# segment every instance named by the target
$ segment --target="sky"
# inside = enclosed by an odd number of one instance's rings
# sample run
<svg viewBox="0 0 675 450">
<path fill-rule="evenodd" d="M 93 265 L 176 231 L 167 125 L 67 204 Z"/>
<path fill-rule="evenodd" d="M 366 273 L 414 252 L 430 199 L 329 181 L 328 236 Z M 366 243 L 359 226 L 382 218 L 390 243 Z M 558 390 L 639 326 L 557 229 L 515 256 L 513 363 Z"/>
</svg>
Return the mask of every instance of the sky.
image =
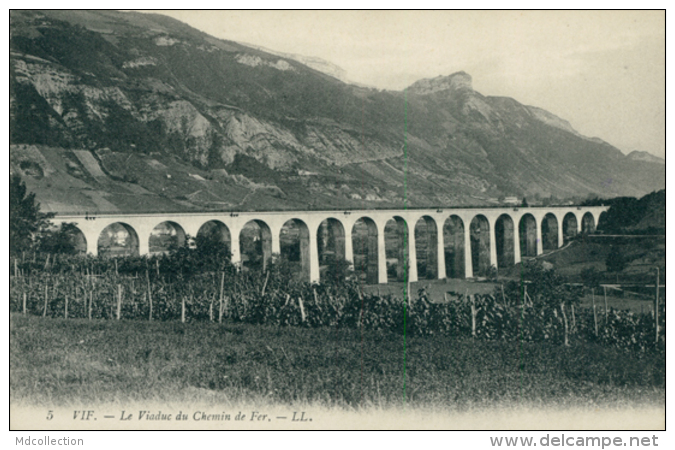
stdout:
<svg viewBox="0 0 675 450">
<path fill-rule="evenodd" d="M 472 76 L 474 89 L 484 95 L 511 97 L 524 104 L 540 107 L 568 121 L 580 134 L 605 140 L 625 153 L 640 149 L 665 159 L 665 12 L 659 11 L 303 11 L 160 11 L 216 37 L 264 47 L 277 51 L 321 58 L 344 69 L 350 81 L 382 89 L 401 90 L 418 80 L 465 71 Z"/>
</svg>

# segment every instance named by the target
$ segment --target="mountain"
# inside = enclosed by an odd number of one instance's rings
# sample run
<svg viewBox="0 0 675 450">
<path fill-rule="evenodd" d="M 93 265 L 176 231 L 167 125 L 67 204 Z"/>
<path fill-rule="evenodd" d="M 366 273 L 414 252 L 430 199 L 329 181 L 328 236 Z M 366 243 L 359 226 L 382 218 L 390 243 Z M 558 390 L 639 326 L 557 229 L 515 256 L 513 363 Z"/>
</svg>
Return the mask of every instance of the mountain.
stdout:
<svg viewBox="0 0 675 450">
<path fill-rule="evenodd" d="M 642 151 L 638 151 L 637 150 L 628 154 L 628 158 L 634 161 L 642 161 L 660 164 L 665 166 L 665 160 L 649 153 Z"/>
<path fill-rule="evenodd" d="M 248 43 L 241 43 L 247 46 L 272 55 L 280 56 L 286 59 L 291 59 L 299 62 L 313 69 L 333 77 L 343 82 L 350 83 L 347 76 L 347 72 L 337 65 L 323 59 L 316 57 L 310 57 L 302 55 L 281 52 Z"/>
<path fill-rule="evenodd" d="M 178 21 L 161 15 L 110 11 L 10 11 L 10 171 L 21 175 L 47 211 L 118 211 L 400 207 L 497 204 L 499 197 L 555 198 L 637 196 L 665 187 L 665 166 L 656 161 L 628 157 L 602 140 L 581 136 L 566 121 L 539 108 L 523 105 L 511 98 L 484 96 L 473 89 L 471 76 L 463 72 L 417 82 L 400 92 L 351 85 L 291 58 L 209 36 Z"/>
</svg>

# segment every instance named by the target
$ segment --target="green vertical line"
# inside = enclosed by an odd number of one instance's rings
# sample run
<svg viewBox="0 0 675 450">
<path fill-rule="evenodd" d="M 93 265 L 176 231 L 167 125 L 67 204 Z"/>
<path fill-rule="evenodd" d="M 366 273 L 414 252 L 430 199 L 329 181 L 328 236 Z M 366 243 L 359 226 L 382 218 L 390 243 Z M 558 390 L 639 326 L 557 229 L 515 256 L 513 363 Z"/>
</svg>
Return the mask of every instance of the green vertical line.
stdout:
<svg viewBox="0 0 675 450">
<path fill-rule="evenodd" d="M 407 248 L 408 238 L 407 223 L 404 232 L 404 241 L 403 245 L 404 255 L 403 261 L 404 267 L 404 301 L 403 310 L 404 314 L 403 353 L 403 405 L 405 410 L 407 396 L 406 395 L 406 358 L 407 354 L 406 339 L 407 328 L 406 319 L 407 314 L 408 288 Z M 404 193 L 404 210 L 407 209 L 407 141 L 407 88 L 404 92 L 404 175 L 403 179 Z"/>
<path fill-rule="evenodd" d="M 524 314 L 525 304 L 524 300 L 525 290 L 524 273 L 524 269 L 521 255 L 521 268 L 520 272 L 521 276 L 521 307 L 520 330 L 520 342 L 521 346 L 520 359 L 520 365 L 519 369 L 521 376 L 520 385 L 520 393 L 521 401 L 522 403 L 524 384 L 524 347 L 523 343 L 524 341 L 523 334 Z"/>
</svg>

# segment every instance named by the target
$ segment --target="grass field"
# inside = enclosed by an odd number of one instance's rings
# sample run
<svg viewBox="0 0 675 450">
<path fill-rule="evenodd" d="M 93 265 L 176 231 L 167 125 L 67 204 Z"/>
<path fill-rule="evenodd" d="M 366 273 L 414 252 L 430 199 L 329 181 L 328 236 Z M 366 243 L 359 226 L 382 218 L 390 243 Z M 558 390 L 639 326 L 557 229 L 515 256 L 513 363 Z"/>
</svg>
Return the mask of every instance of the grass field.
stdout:
<svg viewBox="0 0 675 450">
<path fill-rule="evenodd" d="M 410 283 L 410 293 L 406 294 L 416 298 L 419 290 L 423 288 L 426 290 L 431 301 L 438 302 L 444 302 L 446 293 L 454 293 L 463 295 L 467 293 L 470 295 L 478 294 L 482 295 L 493 294 L 498 283 L 482 282 L 475 282 L 462 279 L 455 279 L 447 278 L 442 280 L 423 280 L 416 282 Z M 386 284 L 374 285 L 363 285 L 363 292 L 375 295 L 389 295 L 402 297 L 406 288 L 405 283 L 401 282 L 390 282 Z"/>
<path fill-rule="evenodd" d="M 470 339 L 437 336 L 408 338 L 398 335 L 347 329 L 284 328 L 235 324 L 122 321 L 88 321 L 84 319 L 49 319 L 13 314 L 10 319 L 10 397 L 13 404 L 33 406 L 62 406 L 109 403 L 168 402 L 178 403 L 303 405 L 344 410 L 403 408 L 435 408 L 447 411 L 468 411 L 505 405 L 579 407 L 640 405 L 663 406 L 665 402 L 665 355 L 661 353 L 630 353 L 592 344 L 565 347 L 540 343 L 479 342 Z"/>
<path fill-rule="evenodd" d="M 643 298 L 629 295 L 621 296 L 607 294 L 607 307 L 610 309 L 625 310 L 629 310 L 635 313 L 647 313 L 653 310 L 654 303 L 654 299 Z M 595 295 L 595 303 L 598 313 L 603 312 L 605 307 L 604 298 L 602 293 Z M 591 294 L 586 294 L 581 299 L 580 305 L 583 307 L 592 307 L 593 303 L 593 298 Z"/>
<path fill-rule="evenodd" d="M 494 294 L 501 282 L 475 282 L 459 279 L 446 279 L 444 280 L 427 280 L 411 283 L 410 290 L 412 296 L 416 297 L 419 289 L 424 288 L 433 302 L 445 302 L 445 293 L 463 294 L 467 293 L 471 295 L 478 294 L 483 295 Z M 630 310 L 636 313 L 649 312 L 655 301 L 643 295 L 639 296 L 630 293 L 623 295 L 612 294 L 617 291 L 608 290 L 607 301 L 607 307 L 619 310 Z M 385 285 L 365 285 L 363 291 L 374 295 L 387 295 L 402 296 L 405 289 L 404 283 L 396 282 L 391 282 Z M 595 302 L 598 312 L 603 313 L 605 304 L 602 289 L 595 294 Z M 587 293 L 581 297 L 580 306 L 585 307 L 592 307 L 593 302 L 592 295 Z"/>
</svg>

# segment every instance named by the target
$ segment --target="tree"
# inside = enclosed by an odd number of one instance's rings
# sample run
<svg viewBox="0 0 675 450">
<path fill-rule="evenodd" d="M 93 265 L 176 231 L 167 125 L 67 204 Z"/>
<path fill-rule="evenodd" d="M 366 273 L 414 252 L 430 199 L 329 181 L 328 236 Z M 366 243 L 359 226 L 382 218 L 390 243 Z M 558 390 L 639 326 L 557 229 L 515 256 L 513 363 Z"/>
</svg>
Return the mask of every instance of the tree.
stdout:
<svg viewBox="0 0 675 450">
<path fill-rule="evenodd" d="M 599 289 L 602 278 L 602 274 L 594 267 L 590 267 L 583 269 L 580 273 L 580 277 L 585 288 L 589 289 L 587 290 Z"/>
<path fill-rule="evenodd" d="M 197 254 L 202 271 L 219 271 L 230 265 L 231 257 L 231 253 L 230 244 L 224 241 L 220 232 L 216 227 L 208 232 L 198 234 L 194 240 L 194 250 Z M 189 239 L 185 239 L 189 246 Z"/>
<path fill-rule="evenodd" d="M 220 234 L 207 232 L 199 234 L 194 239 L 186 235 L 185 243 L 181 246 L 172 245 L 167 253 L 159 257 L 163 273 L 184 279 L 190 279 L 200 274 L 210 272 L 227 271 L 231 272 L 233 270 L 229 245 L 221 240 Z"/>
<path fill-rule="evenodd" d="M 628 259 L 623 251 L 616 246 L 612 246 L 612 247 L 605 260 L 607 271 L 616 273 L 617 274 L 625 269 L 628 264 Z"/>
<path fill-rule="evenodd" d="M 535 306 L 547 306 L 553 309 L 557 308 L 563 302 L 569 305 L 575 304 L 578 305 L 580 301 L 581 293 L 580 289 L 568 283 L 566 278 L 558 273 L 552 268 L 548 268 L 539 262 L 528 262 L 523 264 L 522 273 L 522 279 L 528 281 L 528 294 Z"/>
<path fill-rule="evenodd" d="M 47 229 L 42 231 L 36 242 L 36 244 L 38 251 L 53 254 L 69 254 L 73 255 L 78 253 L 78 249 L 75 242 L 78 231 L 76 224 L 72 223 L 64 223 L 55 229 Z"/>
<path fill-rule="evenodd" d="M 21 179 L 19 175 L 15 174 L 10 177 L 10 255 L 15 255 L 21 252 L 32 248 L 36 237 L 41 233 L 45 231 L 49 225 L 49 219 L 53 217 L 53 213 L 44 213 L 40 212 L 40 205 L 36 202 L 34 193 L 28 193 L 25 183 Z"/>
<path fill-rule="evenodd" d="M 346 283 L 348 279 L 352 279 L 353 271 L 351 268 L 351 263 L 342 258 L 334 258 L 332 262 L 328 264 L 324 274 L 323 281 L 325 283 L 340 286 Z"/>
</svg>

